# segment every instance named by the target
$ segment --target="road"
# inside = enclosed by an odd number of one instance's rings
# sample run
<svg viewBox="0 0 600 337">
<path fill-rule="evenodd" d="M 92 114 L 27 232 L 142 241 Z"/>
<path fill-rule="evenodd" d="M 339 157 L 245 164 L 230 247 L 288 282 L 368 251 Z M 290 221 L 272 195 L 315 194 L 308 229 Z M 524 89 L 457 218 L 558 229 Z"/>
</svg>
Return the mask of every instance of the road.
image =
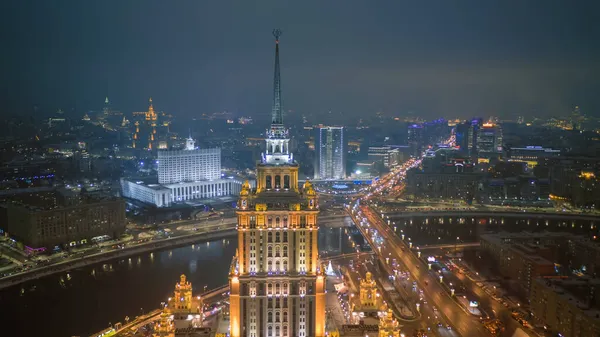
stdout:
<svg viewBox="0 0 600 337">
<path fill-rule="evenodd" d="M 354 208 L 354 215 L 358 217 L 364 217 L 368 220 L 367 229 L 360 224 L 360 221 L 356 221 L 358 227 L 367 239 L 371 238 L 373 233 L 373 229 L 377 231 L 385 243 L 373 248 L 383 257 L 389 257 L 398 261 L 404 265 L 418 285 L 423 291 L 424 296 L 427 301 L 434 304 L 445 318 L 452 323 L 453 328 L 461 335 L 471 337 L 490 335 L 477 318 L 473 317 L 448 294 L 439 283 L 439 279 L 434 278 L 428 271 L 426 267 L 422 267 L 418 259 L 409 252 L 409 248 L 393 232 L 389 227 L 382 223 L 378 217 L 366 206 L 359 207 Z"/>
<path fill-rule="evenodd" d="M 196 231 L 187 231 L 182 235 L 174 236 L 153 240 L 145 240 L 142 242 L 135 241 L 125 245 L 114 248 L 110 247 L 103 249 L 91 249 L 84 252 L 80 255 L 74 254 L 65 258 L 56 259 L 48 264 L 42 264 L 37 266 L 8 276 L 0 279 L 0 289 L 18 284 L 25 281 L 42 277 L 96 263 L 116 258 L 121 258 L 145 252 L 183 245 L 197 241 L 215 239 L 235 234 L 235 224 L 206 226 Z"/>
</svg>

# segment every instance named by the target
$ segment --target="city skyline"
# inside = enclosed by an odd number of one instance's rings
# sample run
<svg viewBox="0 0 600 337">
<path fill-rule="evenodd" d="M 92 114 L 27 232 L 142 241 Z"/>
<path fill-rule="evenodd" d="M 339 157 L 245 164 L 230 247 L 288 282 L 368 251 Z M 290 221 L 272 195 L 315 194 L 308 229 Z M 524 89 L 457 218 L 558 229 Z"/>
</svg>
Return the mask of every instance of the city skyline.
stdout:
<svg viewBox="0 0 600 337">
<path fill-rule="evenodd" d="M 58 3 L 24 0 L 0 12 L 5 54 L 0 85 L 6 97 L 0 115 L 6 126 L 0 140 L 0 293 L 5 308 L 1 321 L 12 336 L 217 337 L 379 337 L 600 336 L 600 202 L 600 101 L 594 94 L 600 87 L 598 31 L 593 15 L 600 7 L 587 1 L 569 5 L 556 1 L 451 2 L 435 0 L 426 3 L 370 2 L 354 0 L 298 3 L 182 0 L 169 2 L 154 0 L 88 2 L 65 0 Z"/>
<path fill-rule="evenodd" d="M 8 98 L 1 115 L 33 113 L 33 105 L 46 112 L 58 110 L 85 112 L 101 106 L 103 96 L 108 96 L 121 111 L 138 111 L 150 96 L 156 97 L 161 109 L 186 117 L 222 110 L 262 117 L 270 113 L 269 86 L 268 40 L 263 37 L 274 26 L 280 26 L 291 43 L 284 56 L 289 60 L 283 70 L 285 78 L 295 79 L 285 89 L 283 107 L 307 114 L 317 114 L 331 110 L 354 118 L 379 111 L 391 113 L 413 113 L 421 117 L 488 115 L 510 118 L 521 115 L 545 117 L 568 114 L 576 104 L 586 113 L 597 116 L 599 104 L 594 95 L 600 85 L 597 79 L 600 67 L 594 58 L 598 31 L 592 28 L 593 5 L 584 3 L 577 6 L 554 3 L 539 7 L 534 2 L 491 4 L 468 2 L 458 5 L 439 3 L 435 6 L 389 4 L 377 6 L 356 2 L 296 6 L 269 2 L 251 8 L 237 1 L 214 4 L 184 2 L 177 5 L 147 1 L 143 7 L 133 3 L 70 3 L 68 7 L 25 2 L 15 3 L 4 22 L 7 31 L 18 32 L 5 38 L 7 50 L 2 86 Z"/>
</svg>

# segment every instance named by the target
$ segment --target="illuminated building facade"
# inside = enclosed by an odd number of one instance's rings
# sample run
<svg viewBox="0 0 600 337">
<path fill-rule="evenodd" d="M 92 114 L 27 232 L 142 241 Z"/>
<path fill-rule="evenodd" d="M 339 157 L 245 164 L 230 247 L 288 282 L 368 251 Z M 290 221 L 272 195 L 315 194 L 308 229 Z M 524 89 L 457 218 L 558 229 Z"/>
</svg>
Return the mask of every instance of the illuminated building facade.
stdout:
<svg viewBox="0 0 600 337">
<path fill-rule="evenodd" d="M 150 97 L 148 111 L 142 112 L 134 112 L 133 114 L 132 147 L 136 149 L 150 150 L 165 149 L 168 147 L 169 129 L 172 116 L 168 115 L 163 112 L 157 113 L 154 108 L 152 99 Z"/>
<path fill-rule="evenodd" d="M 346 179 L 346 173 L 347 141 L 345 137 L 344 127 L 321 127 L 316 129 L 317 133 L 315 140 L 316 159 L 315 166 L 315 179 Z"/>
<path fill-rule="evenodd" d="M 545 148 L 541 146 L 527 146 L 525 147 L 514 147 L 507 149 L 507 156 L 509 161 L 523 162 L 527 163 L 530 168 L 537 166 L 540 159 L 547 158 L 559 157 L 562 151 L 549 148 Z"/>
<path fill-rule="evenodd" d="M 488 155 L 501 153 L 503 149 L 503 135 L 501 126 L 493 123 L 487 123 L 483 124 L 477 133 L 476 142 L 477 140 L 476 148 L 480 157 Z"/>
<path fill-rule="evenodd" d="M 201 149 L 195 148 L 193 139 L 188 138 L 186 142 L 186 146 L 184 150 L 162 150 L 158 152 L 158 182 L 161 184 L 169 184 L 187 181 L 216 180 L 221 178 L 221 149 L 217 148 L 207 149 Z"/>
<path fill-rule="evenodd" d="M 206 332 L 210 332 L 210 328 L 202 328 L 204 316 L 203 309 L 203 299 L 199 296 L 195 298 L 192 295 L 192 284 L 187 279 L 185 275 L 181 275 L 179 283 L 176 283 L 173 295 L 164 306 L 159 319 L 155 324 L 153 337 L 205 336 Z"/>
<path fill-rule="evenodd" d="M 399 323 L 394 317 L 393 313 L 391 309 L 387 309 L 384 314 L 380 318 L 379 326 L 379 330 L 378 337 L 401 337 L 400 331 L 401 332 Z"/>
<path fill-rule="evenodd" d="M 230 337 L 321 337 L 325 336 L 325 275 L 318 259 L 318 233 L 317 216 L 319 212 L 316 192 L 308 181 L 301 189 L 298 185 L 298 166 L 288 148 L 289 140 L 288 130 L 284 127 L 282 117 L 279 66 L 279 33 L 278 29 L 274 33 L 276 40 L 274 96 L 271 126 L 266 136 L 266 151 L 257 167 L 257 186 L 252 190 L 248 182 L 243 184 L 238 203 L 238 250 L 232 263 L 229 277 L 230 289 Z"/>
<path fill-rule="evenodd" d="M 372 277 L 371 273 L 367 271 L 365 278 L 360 281 L 360 304 L 362 310 L 377 310 L 381 305 L 379 295 L 377 291 L 377 287 L 375 281 Z"/>
<path fill-rule="evenodd" d="M 194 141 L 191 137 L 186 140 L 185 150 L 158 150 L 158 183 L 133 179 L 121 179 L 121 189 L 124 197 L 134 199 L 160 207 L 170 207 L 175 202 L 184 202 L 190 200 L 212 198 L 238 194 L 241 189 L 241 181 L 236 179 L 221 179 L 221 152 L 220 148 L 206 149 L 196 149 Z"/>
</svg>

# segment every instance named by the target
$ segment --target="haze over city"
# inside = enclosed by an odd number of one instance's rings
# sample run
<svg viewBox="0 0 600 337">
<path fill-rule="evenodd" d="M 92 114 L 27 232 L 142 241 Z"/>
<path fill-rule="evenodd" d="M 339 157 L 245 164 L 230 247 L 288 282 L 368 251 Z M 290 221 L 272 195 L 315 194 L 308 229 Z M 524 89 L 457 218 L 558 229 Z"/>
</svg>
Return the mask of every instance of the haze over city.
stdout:
<svg viewBox="0 0 600 337">
<path fill-rule="evenodd" d="M 106 95 L 121 111 L 138 111 L 146 107 L 147 97 L 152 96 L 159 107 L 184 118 L 219 111 L 229 111 L 240 115 L 267 116 L 270 110 L 270 40 L 265 37 L 274 26 L 284 30 L 285 59 L 281 74 L 285 82 L 284 107 L 305 114 L 317 114 L 332 110 L 353 119 L 380 111 L 392 114 L 414 113 L 422 117 L 456 116 L 463 119 L 475 115 L 513 118 L 518 115 L 561 116 L 578 104 L 588 114 L 599 116 L 600 66 L 598 59 L 600 32 L 594 18 L 599 6 L 595 1 L 429 1 L 420 3 L 400 1 L 194 1 L 27 1 L 6 2 L 1 15 L 3 50 L 1 87 L 5 98 L 0 114 L 34 114 L 33 105 L 38 113 L 51 113 L 59 109 L 81 113 L 98 108 Z"/>
<path fill-rule="evenodd" d="M 2 47 L 0 87 L 5 96 L 0 108 L 0 296 L 2 336 L 177 337 L 600 337 L 600 79 L 598 5 L 590 1 L 314 1 L 121 1 L 22 1 L 0 8 Z"/>
</svg>

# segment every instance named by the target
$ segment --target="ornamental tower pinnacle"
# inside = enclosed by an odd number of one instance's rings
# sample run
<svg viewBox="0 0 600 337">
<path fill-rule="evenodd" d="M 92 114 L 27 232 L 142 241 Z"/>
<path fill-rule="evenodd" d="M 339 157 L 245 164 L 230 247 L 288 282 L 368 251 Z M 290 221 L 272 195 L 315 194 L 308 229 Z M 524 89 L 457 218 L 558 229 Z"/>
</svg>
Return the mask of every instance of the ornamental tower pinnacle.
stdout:
<svg viewBox="0 0 600 337">
<path fill-rule="evenodd" d="M 272 111 L 272 126 L 283 126 L 283 119 L 281 97 L 281 77 L 280 73 L 279 50 L 279 39 L 282 34 L 282 30 L 278 29 L 273 30 L 273 35 L 275 38 L 275 54 L 274 77 L 273 89 L 274 91 Z"/>
<path fill-rule="evenodd" d="M 275 38 L 275 61 L 274 72 L 272 117 L 270 129 L 266 131 L 266 151 L 262 156 L 262 163 L 280 165 L 293 163 L 293 155 L 289 150 L 289 134 L 283 123 L 283 119 L 281 93 L 281 80 L 279 54 L 279 39 L 282 33 L 278 28 L 272 31 Z"/>
</svg>

